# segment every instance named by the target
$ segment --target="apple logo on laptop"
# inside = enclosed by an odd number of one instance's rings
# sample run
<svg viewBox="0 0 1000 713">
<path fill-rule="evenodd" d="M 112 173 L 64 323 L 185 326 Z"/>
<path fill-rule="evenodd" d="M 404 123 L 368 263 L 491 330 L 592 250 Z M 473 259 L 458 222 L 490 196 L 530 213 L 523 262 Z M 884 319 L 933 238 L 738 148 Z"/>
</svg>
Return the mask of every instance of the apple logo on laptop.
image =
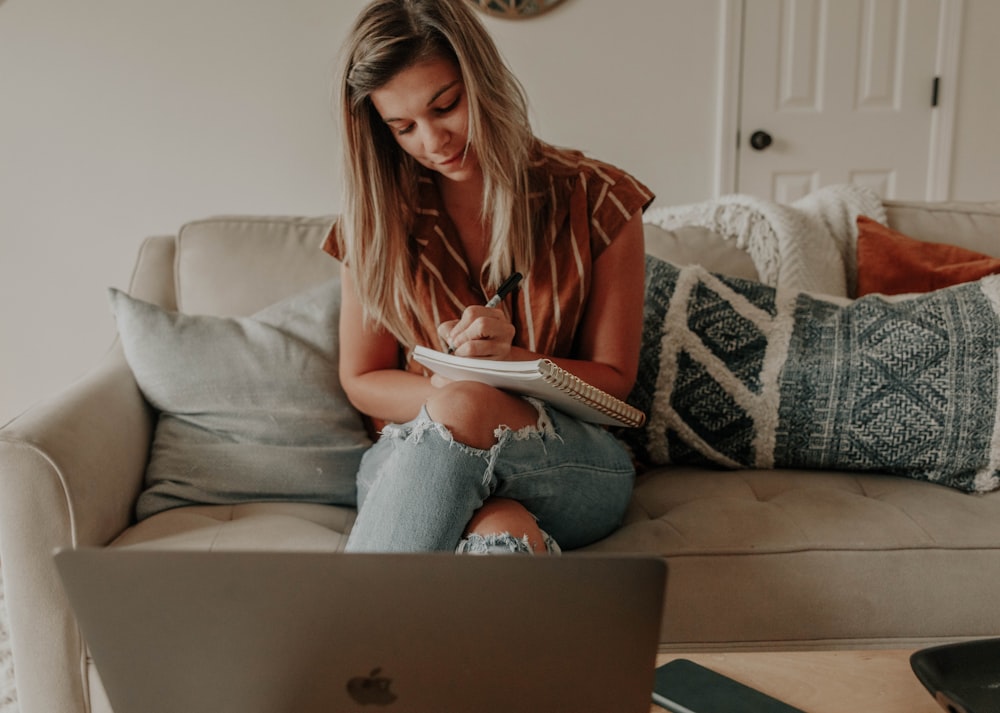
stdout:
<svg viewBox="0 0 1000 713">
<path fill-rule="evenodd" d="M 380 676 L 381 668 L 376 668 L 367 676 L 358 676 L 350 679 L 347 683 L 347 690 L 352 699 L 362 705 L 386 706 L 394 702 L 397 697 L 391 690 L 392 678 Z"/>
</svg>

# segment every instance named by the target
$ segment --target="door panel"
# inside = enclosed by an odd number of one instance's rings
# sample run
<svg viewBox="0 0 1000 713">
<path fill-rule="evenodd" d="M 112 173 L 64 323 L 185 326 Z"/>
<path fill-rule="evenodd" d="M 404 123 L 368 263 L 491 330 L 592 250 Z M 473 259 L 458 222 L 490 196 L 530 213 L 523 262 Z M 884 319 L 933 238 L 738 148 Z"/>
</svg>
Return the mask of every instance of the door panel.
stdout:
<svg viewBox="0 0 1000 713">
<path fill-rule="evenodd" d="M 936 65 L 941 0 L 746 0 L 744 8 L 743 62 L 737 180 L 739 192 L 789 202 L 823 185 L 853 181 L 870 187 L 885 198 L 923 198 L 925 193 L 931 146 L 932 94 Z M 764 132 L 772 139 L 766 148 L 753 149 L 748 138 L 756 132 Z"/>
</svg>

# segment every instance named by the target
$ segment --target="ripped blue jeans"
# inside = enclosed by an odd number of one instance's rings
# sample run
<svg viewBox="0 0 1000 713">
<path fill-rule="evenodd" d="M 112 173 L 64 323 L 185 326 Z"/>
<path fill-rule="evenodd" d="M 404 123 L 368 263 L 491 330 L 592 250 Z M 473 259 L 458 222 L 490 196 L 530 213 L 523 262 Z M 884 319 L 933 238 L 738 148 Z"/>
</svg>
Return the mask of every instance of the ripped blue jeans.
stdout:
<svg viewBox="0 0 1000 713">
<path fill-rule="evenodd" d="M 359 514 L 346 545 L 347 552 L 386 552 L 455 551 L 474 512 L 491 496 L 509 498 L 520 502 L 562 549 L 580 548 L 609 534 L 620 525 L 631 494 L 635 474 L 631 459 L 622 445 L 606 429 L 576 419 L 532 399 L 539 411 L 538 425 L 514 431 L 501 425 L 497 430 L 497 442 L 487 451 L 455 442 L 447 428 L 431 419 L 424 408 L 412 422 L 385 426 L 380 440 L 363 456 L 357 480 Z"/>
</svg>

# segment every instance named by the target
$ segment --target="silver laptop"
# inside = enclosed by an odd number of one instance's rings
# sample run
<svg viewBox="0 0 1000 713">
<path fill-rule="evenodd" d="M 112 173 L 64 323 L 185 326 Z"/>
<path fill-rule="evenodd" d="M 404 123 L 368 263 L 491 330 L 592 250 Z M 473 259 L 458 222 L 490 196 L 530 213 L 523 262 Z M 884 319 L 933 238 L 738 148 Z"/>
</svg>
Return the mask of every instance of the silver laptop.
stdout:
<svg viewBox="0 0 1000 713">
<path fill-rule="evenodd" d="M 56 564 L 115 713 L 558 713 L 649 713 L 666 573 L 665 563 L 655 558 L 570 555 L 558 557 L 419 555 L 372 555 L 313 553 L 157 551 L 146 549 L 82 549 L 57 552 Z"/>
</svg>

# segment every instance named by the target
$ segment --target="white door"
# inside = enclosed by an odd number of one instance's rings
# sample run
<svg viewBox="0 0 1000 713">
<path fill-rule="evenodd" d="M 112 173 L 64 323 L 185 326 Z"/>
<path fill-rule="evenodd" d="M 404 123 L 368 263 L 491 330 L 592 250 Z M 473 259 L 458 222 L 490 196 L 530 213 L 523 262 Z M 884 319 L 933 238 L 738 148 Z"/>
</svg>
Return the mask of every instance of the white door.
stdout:
<svg viewBox="0 0 1000 713">
<path fill-rule="evenodd" d="M 737 191 L 787 203 L 825 184 L 854 182 L 869 186 L 883 198 L 922 199 L 929 197 L 928 176 L 934 162 L 933 134 L 935 79 L 939 72 L 939 30 L 942 0 L 745 0 L 737 175 Z"/>
</svg>

